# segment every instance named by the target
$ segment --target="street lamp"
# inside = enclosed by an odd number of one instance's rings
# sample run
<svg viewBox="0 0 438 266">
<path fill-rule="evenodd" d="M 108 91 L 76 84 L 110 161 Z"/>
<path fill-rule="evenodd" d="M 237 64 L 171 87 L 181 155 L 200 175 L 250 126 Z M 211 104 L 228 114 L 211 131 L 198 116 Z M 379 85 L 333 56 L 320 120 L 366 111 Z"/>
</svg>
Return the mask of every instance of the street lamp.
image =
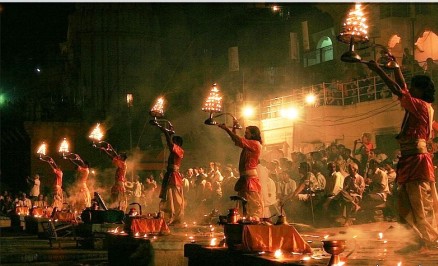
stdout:
<svg viewBox="0 0 438 266">
<path fill-rule="evenodd" d="M 132 122 L 131 113 L 131 109 L 133 106 L 133 94 L 131 93 L 127 93 L 126 96 L 127 105 L 128 109 L 128 114 L 129 132 L 129 136 L 130 152 L 132 155 Z M 132 166 L 131 176 L 133 182 L 134 179 L 134 170 Z"/>
</svg>

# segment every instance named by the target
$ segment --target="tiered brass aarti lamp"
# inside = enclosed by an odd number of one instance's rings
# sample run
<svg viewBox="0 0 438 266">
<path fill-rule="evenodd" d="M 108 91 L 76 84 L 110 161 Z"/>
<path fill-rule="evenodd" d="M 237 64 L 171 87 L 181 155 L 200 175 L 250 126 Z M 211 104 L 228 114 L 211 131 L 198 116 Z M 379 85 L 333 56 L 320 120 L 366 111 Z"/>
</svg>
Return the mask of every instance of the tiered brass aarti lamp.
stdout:
<svg viewBox="0 0 438 266">
<path fill-rule="evenodd" d="M 356 53 L 354 46 L 356 44 L 364 44 L 369 42 L 368 31 L 367 32 L 368 26 L 366 23 L 366 18 L 363 13 L 361 4 L 356 3 L 354 9 L 350 11 L 343 25 L 342 32 L 336 37 L 339 41 L 344 43 L 349 44 L 349 50 L 341 55 L 341 60 L 345 62 L 352 63 L 361 63 L 368 64 L 368 61 L 363 61 L 359 54 Z M 387 47 L 379 44 L 373 44 L 363 49 L 371 47 L 377 47 L 381 49 L 384 53 L 386 63 L 380 66 L 385 68 L 390 69 L 399 67 L 395 59 L 389 51 Z"/>
<path fill-rule="evenodd" d="M 152 125 L 159 126 L 160 126 L 159 121 L 163 121 L 169 125 L 169 128 L 165 128 L 165 130 L 171 134 L 175 134 L 172 123 L 168 120 L 164 119 L 164 101 L 165 103 L 164 97 L 159 97 L 155 102 L 149 113 L 149 114 L 154 118 L 148 122 Z"/>
<path fill-rule="evenodd" d="M 349 50 L 343 54 L 342 53 L 341 59 L 342 61 L 352 63 L 361 62 L 361 58 L 354 50 L 354 44 L 363 44 L 369 42 L 368 32 L 367 31 L 368 27 L 366 23 L 366 19 L 362 10 L 361 4 L 357 3 L 354 9 L 350 11 L 347 18 L 343 25 L 342 32 L 336 37 L 339 41 L 344 43 L 349 44 Z"/>
<path fill-rule="evenodd" d="M 211 125 L 216 125 L 219 123 L 213 119 L 223 115 L 227 115 L 231 116 L 233 120 L 233 124 L 232 128 L 235 129 L 241 129 L 242 127 L 239 123 L 236 117 L 232 115 L 233 114 L 227 112 L 225 113 L 221 113 L 222 109 L 222 97 L 219 91 L 218 87 L 216 83 L 214 83 L 207 98 L 204 103 L 202 110 L 209 113 L 209 118 L 205 120 L 204 124 Z"/>
</svg>

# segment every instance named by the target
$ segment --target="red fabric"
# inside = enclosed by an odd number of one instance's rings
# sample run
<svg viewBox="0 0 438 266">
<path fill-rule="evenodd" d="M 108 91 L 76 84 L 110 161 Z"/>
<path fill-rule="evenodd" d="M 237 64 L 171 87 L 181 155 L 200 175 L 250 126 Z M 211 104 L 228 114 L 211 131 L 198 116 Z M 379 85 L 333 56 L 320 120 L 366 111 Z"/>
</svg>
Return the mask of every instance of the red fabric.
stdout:
<svg viewBox="0 0 438 266">
<path fill-rule="evenodd" d="M 126 162 L 121 159 L 117 156 L 113 158 L 113 163 L 117 168 L 115 176 L 115 182 L 124 182 L 126 181 L 125 177 L 126 175 L 127 167 Z"/>
<path fill-rule="evenodd" d="M 418 139 L 423 139 L 428 140 L 431 128 L 429 113 L 430 104 L 420 99 L 414 98 L 411 96 L 406 87 L 402 91 L 402 95 L 399 99 L 402 107 L 406 110 L 408 116 L 402 125 L 402 129 L 399 135 L 399 140 L 400 142 Z M 431 182 L 435 182 L 434 168 L 430 152 L 406 156 L 401 156 L 397 165 L 397 183 L 402 184 L 415 180 Z"/>
<path fill-rule="evenodd" d="M 283 251 L 289 252 L 306 253 L 304 254 L 312 253 L 312 250 L 310 246 L 301 236 L 293 226 L 287 225 L 244 225 L 242 237 L 243 247 L 245 251 L 258 251 L 256 252 L 265 251 L 274 252 L 279 249 Z"/>
<path fill-rule="evenodd" d="M 89 173 L 89 169 L 88 167 L 84 167 L 78 166 L 78 177 L 79 181 L 83 183 L 87 182 Z"/>
<path fill-rule="evenodd" d="M 182 181 L 182 176 L 179 171 L 174 171 L 175 168 L 179 169 L 181 165 L 184 154 L 184 150 L 179 146 L 175 144 L 174 144 L 168 159 L 168 164 L 169 166 L 166 175 L 168 175 L 168 185 L 174 185 L 177 187 L 181 187 L 183 186 Z"/>
<path fill-rule="evenodd" d="M 250 191 L 261 192 L 261 185 L 256 171 L 261 151 L 262 146 L 260 142 L 256 140 L 249 140 L 245 138 L 239 138 L 239 140 L 235 142 L 235 145 L 242 148 L 239 161 L 239 167 L 240 177 L 235 186 L 235 191 Z M 253 175 L 248 175 L 244 173 L 249 170 L 253 170 L 255 174 Z"/>
<path fill-rule="evenodd" d="M 245 138 L 239 138 L 239 140 L 235 142 L 235 145 L 241 147 L 242 151 L 240 155 L 239 164 L 239 171 L 241 174 L 247 170 L 252 170 L 252 169 L 256 170 L 261 152 L 262 146 L 259 141 L 255 140 L 249 140 Z"/>
<path fill-rule="evenodd" d="M 158 219 L 138 218 L 133 218 L 131 223 L 131 227 L 130 228 L 133 233 L 147 234 L 152 233 L 169 234 L 170 233 L 170 229 L 162 218 Z"/>
<path fill-rule="evenodd" d="M 55 182 L 54 184 L 55 188 L 55 192 L 57 188 L 57 186 L 62 187 L 62 182 L 63 174 L 62 170 L 58 168 L 53 170 L 55 174 Z"/>
</svg>

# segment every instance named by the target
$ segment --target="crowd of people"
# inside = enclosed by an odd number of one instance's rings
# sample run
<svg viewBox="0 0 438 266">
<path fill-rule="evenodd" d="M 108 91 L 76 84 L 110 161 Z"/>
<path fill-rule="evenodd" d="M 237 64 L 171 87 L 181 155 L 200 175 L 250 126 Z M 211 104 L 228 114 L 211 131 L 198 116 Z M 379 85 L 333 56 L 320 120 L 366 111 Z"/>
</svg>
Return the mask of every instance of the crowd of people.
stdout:
<svg viewBox="0 0 438 266">
<path fill-rule="evenodd" d="M 138 175 L 132 182 L 126 181 L 126 154 L 116 152 L 108 142 L 98 147 L 110 157 L 116 167 L 115 182 L 111 189 L 111 203 L 125 211 L 130 199 L 146 206 L 154 206 L 154 199 L 159 199 L 159 210 L 170 225 L 180 223 L 186 219 L 185 215 L 189 210 L 193 218 L 227 213 L 227 209 L 235 207 L 231 199 L 239 199 L 244 206 L 243 213 L 249 221 L 258 221 L 262 218 L 288 217 L 290 221 L 301 222 L 348 225 L 361 216 L 365 221 L 380 219 L 395 219 L 411 228 L 419 239 L 417 247 L 407 247 L 406 252 L 422 248 L 436 247 L 438 238 L 437 222 L 438 202 L 435 178 L 435 168 L 430 144 L 438 124 L 433 121 L 434 83 L 429 75 L 414 75 L 408 87 L 401 70 L 394 58 L 388 51 L 387 58 L 393 62 L 392 67 L 384 69 L 381 63 L 371 61 L 365 64 L 380 77 L 392 94 L 396 95 L 406 113 L 397 139 L 401 147 L 391 155 L 385 154 L 374 147 L 370 133 L 364 133 L 360 139 L 354 141 L 353 150 L 344 145 L 335 143 L 307 154 L 293 152 L 289 158 L 284 157 L 268 161 L 263 159 L 261 131 L 257 126 L 246 126 L 243 137 L 236 134 L 236 124 L 231 128 L 224 124 L 218 125 L 241 150 L 238 166 L 228 165 L 224 167 L 218 162 L 210 162 L 208 167 L 187 167 L 184 172 L 181 168 L 184 156 L 183 139 L 157 122 L 153 124 L 165 135 L 169 153 L 166 170 L 160 173 L 158 180 L 149 175 L 144 186 Z M 14 197 L 5 191 L 0 198 L 1 214 L 10 214 L 18 207 L 49 206 L 62 210 L 65 198 L 62 186 L 62 171 L 50 156 L 42 156 L 41 160 L 47 162 L 53 170 L 55 177 L 52 202 L 46 202 L 39 192 L 39 176 L 27 180 L 32 184 L 29 198 L 22 191 Z M 87 183 L 88 172 L 80 174 L 82 168 L 88 168 L 89 164 L 76 157 L 69 159 L 78 166 L 80 182 Z M 88 187 L 83 183 L 83 193 L 85 208 L 90 203 Z"/>
</svg>

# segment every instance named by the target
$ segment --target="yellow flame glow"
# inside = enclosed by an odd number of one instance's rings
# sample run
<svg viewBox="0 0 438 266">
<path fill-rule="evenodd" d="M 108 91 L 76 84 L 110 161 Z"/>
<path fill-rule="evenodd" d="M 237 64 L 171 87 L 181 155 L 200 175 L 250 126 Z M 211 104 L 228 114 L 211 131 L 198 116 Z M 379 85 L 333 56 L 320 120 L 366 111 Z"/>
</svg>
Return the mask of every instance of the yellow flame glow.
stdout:
<svg viewBox="0 0 438 266">
<path fill-rule="evenodd" d="M 96 126 L 93 130 L 89 136 L 89 138 L 95 141 L 101 141 L 103 137 L 103 134 L 100 128 L 100 124 L 98 122 Z"/>
<path fill-rule="evenodd" d="M 59 148 L 59 152 L 62 153 L 68 153 L 69 151 L 69 144 L 66 138 L 64 138 L 61 143 Z"/>
<path fill-rule="evenodd" d="M 46 155 L 47 148 L 47 144 L 46 143 L 42 143 L 39 147 L 37 151 L 37 154 L 44 155 Z"/>
</svg>

